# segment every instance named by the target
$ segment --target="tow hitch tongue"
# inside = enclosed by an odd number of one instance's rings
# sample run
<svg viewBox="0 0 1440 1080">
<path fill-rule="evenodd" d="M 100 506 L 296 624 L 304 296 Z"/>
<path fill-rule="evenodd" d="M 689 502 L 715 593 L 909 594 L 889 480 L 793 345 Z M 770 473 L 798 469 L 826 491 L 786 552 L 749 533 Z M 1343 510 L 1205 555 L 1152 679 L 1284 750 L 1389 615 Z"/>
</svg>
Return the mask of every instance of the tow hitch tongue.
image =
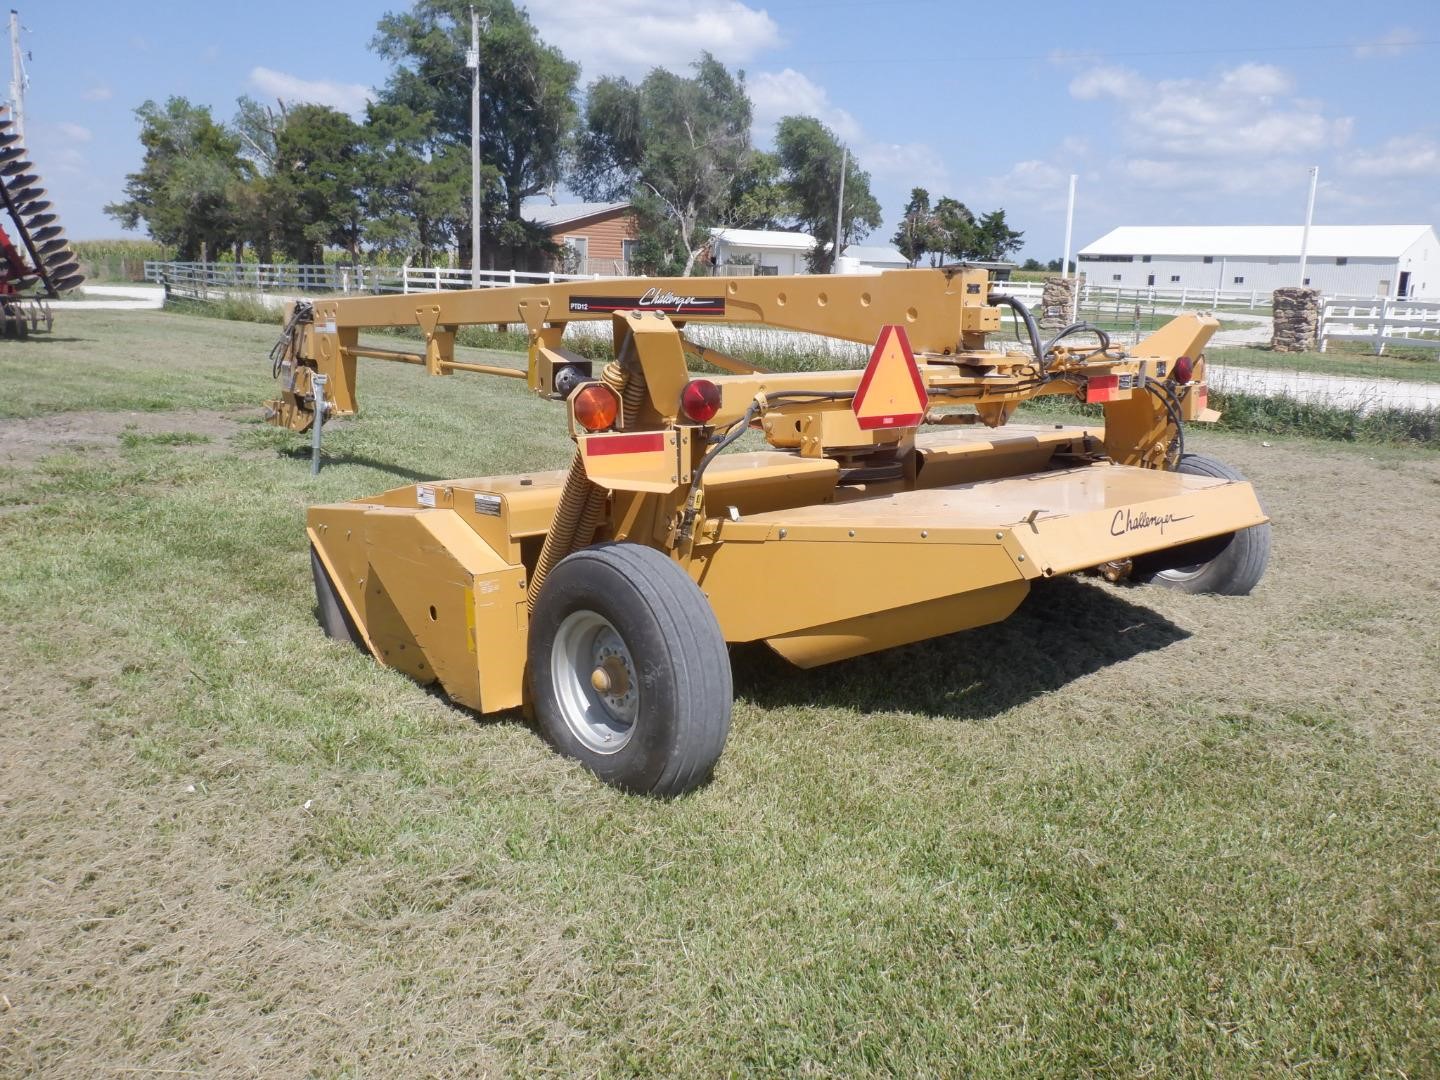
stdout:
<svg viewBox="0 0 1440 1080">
<path fill-rule="evenodd" d="M 477 711 L 529 708 L 544 738 L 609 783 L 636 792 L 673 796 L 696 787 L 714 770 L 728 734 L 732 692 L 728 644 L 761 641 L 804 668 L 1006 619 L 1038 578 L 1084 570 L 1222 591 L 1247 591 L 1263 569 L 1268 525 L 1252 487 L 1231 470 L 1184 452 L 1183 421 L 1207 418 L 1203 350 L 1217 323 L 1187 314 L 1122 352 L 1102 330 L 1079 323 L 1045 344 L 1023 302 L 991 293 L 987 272 L 967 267 L 860 275 L 692 279 L 613 279 L 424 294 L 322 298 L 291 309 L 270 363 L 281 381 L 270 422 L 303 432 L 357 415 L 359 360 L 407 363 L 435 377 L 470 372 L 525 380 L 575 446 L 566 469 L 422 482 L 351 502 L 312 507 L 307 518 L 316 588 L 327 631 Z M 769 373 L 688 336 L 707 322 L 769 326 L 872 346 L 864 369 Z M 524 325 L 530 345 L 524 369 L 487 365 L 455 352 L 458 328 L 478 324 Z M 1018 405 L 1048 395 L 1099 405 L 1105 422 L 1076 427 L 1010 423 Z M 602 360 L 567 346 L 569 323 L 601 320 L 614 354 Z M 1006 305 L 1027 325 L 1029 349 L 1018 352 L 988 347 Z M 424 341 L 413 352 L 361 343 L 363 330 L 407 327 Z M 712 370 L 692 375 L 687 359 L 698 355 Z"/>
</svg>

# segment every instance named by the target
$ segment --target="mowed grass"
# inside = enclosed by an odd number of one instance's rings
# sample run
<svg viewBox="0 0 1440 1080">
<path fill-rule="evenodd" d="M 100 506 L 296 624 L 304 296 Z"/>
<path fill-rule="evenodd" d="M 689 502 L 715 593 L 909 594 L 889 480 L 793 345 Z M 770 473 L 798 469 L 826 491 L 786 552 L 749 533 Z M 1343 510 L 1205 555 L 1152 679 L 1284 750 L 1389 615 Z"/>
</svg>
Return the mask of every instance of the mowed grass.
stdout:
<svg viewBox="0 0 1440 1080">
<path fill-rule="evenodd" d="M 549 752 L 518 715 L 481 719 L 324 637 L 315 623 L 303 527 L 304 507 L 412 481 L 559 465 L 569 453 L 559 412 L 509 382 L 362 363 L 363 416 L 327 433 L 328 467 L 311 479 L 304 440 L 259 425 L 255 404 L 270 393 L 267 328 L 170 314 L 63 313 L 52 339 L 1 343 L 0 496 L 0 1074 L 70 1076 L 199 1073 L 214 1075 L 1436 1075 L 1440 1070 L 1440 562 L 1440 463 L 1433 453 L 1194 432 L 1191 445 L 1237 464 L 1255 480 L 1276 522 L 1271 572 L 1252 598 L 1197 597 L 1069 579 L 1049 583 L 1002 625 L 803 673 L 755 646 L 733 649 L 737 696 L 731 740 L 713 784 L 676 802 L 623 797 Z"/>
<path fill-rule="evenodd" d="M 1213 363 L 1225 366 L 1300 371 L 1316 374 L 1417 382 L 1440 382 L 1440 350 L 1403 349 L 1389 349 L 1385 355 L 1377 356 L 1369 349 L 1335 343 L 1325 352 L 1280 353 L 1267 348 L 1210 348 L 1206 356 Z"/>
</svg>

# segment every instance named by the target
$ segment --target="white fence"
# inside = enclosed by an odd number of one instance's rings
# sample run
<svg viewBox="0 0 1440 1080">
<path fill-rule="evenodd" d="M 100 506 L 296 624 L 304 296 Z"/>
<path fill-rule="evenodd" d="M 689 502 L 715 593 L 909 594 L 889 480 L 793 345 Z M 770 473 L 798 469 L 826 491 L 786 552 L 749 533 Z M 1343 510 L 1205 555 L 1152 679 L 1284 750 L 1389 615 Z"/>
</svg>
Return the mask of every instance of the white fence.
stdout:
<svg viewBox="0 0 1440 1080">
<path fill-rule="evenodd" d="M 1372 345 L 1376 355 L 1383 355 L 1387 344 L 1440 350 L 1440 302 L 1335 297 L 1324 300 L 1320 328 L 1320 351 L 1324 352 L 1329 341 L 1363 342 Z"/>
<path fill-rule="evenodd" d="M 1082 282 L 1079 301 L 1082 308 L 1102 309 L 1112 307 L 1119 311 L 1139 305 L 1145 308 L 1208 309 L 1224 307 L 1269 308 L 1271 301 L 1270 293 L 1256 291 L 1211 289 L 1125 288 Z M 1000 281 L 993 284 L 993 288 L 1032 304 L 1040 302 L 1043 291 L 1043 283 L 1026 281 Z"/>
<path fill-rule="evenodd" d="M 1081 303 L 1102 306 L 1108 303 L 1171 306 L 1179 308 L 1219 308 L 1223 307 L 1270 308 L 1272 294 L 1267 291 L 1183 288 L 1169 289 L 1155 287 L 1123 288 L 1087 283 L 1081 287 Z"/>
<path fill-rule="evenodd" d="M 570 274 L 555 272 L 523 272 L 512 270 L 481 271 L 477 282 L 469 269 L 404 267 L 399 271 L 389 271 L 393 275 L 398 273 L 398 281 L 392 280 L 381 285 L 377 291 L 404 292 L 422 292 L 446 289 L 468 289 L 476 287 L 495 287 L 520 284 L 550 283 L 599 279 L 602 275 L 598 273 Z"/>
<path fill-rule="evenodd" d="M 361 278 L 356 278 L 357 288 L 350 290 L 343 285 L 340 266 L 297 264 L 265 264 L 153 261 L 147 259 L 144 263 L 145 280 L 163 285 L 178 292 L 199 295 L 208 290 L 242 290 L 260 292 L 281 290 L 372 291 L 383 268 L 368 268 L 368 280 L 360 287 Z"/>
<path fill-rule="evenodd" d="M 403 293 L 472 288 L 476 283 L 469 269 L 322 265 L 175 262 L 147 260 L 144 264 L 145 279 L 165 286 L 167 290 L 191 296 L 204 296 L 213 291 L 240 291 L 265 292 L 310 291 L 352 293 Z M 483 287 L 595 279 L 601 275 L 508 271 L 480 271 L 478 284 Z"/>
</svg>

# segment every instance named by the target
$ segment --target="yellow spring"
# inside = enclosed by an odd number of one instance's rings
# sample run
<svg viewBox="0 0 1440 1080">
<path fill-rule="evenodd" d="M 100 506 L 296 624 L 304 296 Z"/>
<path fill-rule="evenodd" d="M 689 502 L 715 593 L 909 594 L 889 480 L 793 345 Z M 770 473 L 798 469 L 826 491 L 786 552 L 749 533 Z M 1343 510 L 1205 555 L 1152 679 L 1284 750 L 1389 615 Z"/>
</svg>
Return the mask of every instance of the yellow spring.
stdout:
<svg viewBox="0 0 1440 1080">
<path fill-rule="evenodd" d="M 527 601 L 532 610 L 546 577 L 558 562 L 572 552 L 590 545 L 605 513 L 608 491 L 590 482 L 585 472 L 582 456 L 577 449 L 566 478 L 551 527 L 546 536 L 527 593 Z M 645 399 L 646 383 L 638 363 L 628 375 L 620 361 L 610 361 L 603 370 L 600 379 L 617 392 L 622 402 L 620 427 L 627 428 L 633 424 Z"/>
</svg>

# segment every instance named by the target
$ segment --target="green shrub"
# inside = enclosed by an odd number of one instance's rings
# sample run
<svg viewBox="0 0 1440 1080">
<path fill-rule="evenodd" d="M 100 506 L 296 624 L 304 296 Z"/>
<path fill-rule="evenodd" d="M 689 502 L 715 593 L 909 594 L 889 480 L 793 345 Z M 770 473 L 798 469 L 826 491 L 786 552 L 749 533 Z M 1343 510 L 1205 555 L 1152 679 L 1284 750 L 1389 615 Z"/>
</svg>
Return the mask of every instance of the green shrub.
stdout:
<svg viewBox="0 0 1440 1080">
<path fill-rule="evenodd" d="M 196 315 L 233 321 L 254 322 L 279 327 L 282 316 L 280 309 L 266 305 L 258 298 L 245 294 L 228 294 L 209 300 L 202 300 L 174 297 L 165 300 L 165 310 L 183 314 Z"/>
<path fill-rule="evenodd" d="M 1292 397 L 1211 391 L 1208 403 L 1222 414 L 1216 426 L 1225 430 L 1277 436 L 1300 436 L 1334 441 L 1419 446 L 1429 449 L 1440 449 L 1440 409 L 1413 409 L 1389 408 L 1369 410 L 1301 401 Z M 1101 407 L 1081 404 L 1069 396 L 1034 399 L 1021 407 L 1020 414 L 1046 417 L 1062 415 L 1079 419 L 1104 420 Z"/>
</svg>

